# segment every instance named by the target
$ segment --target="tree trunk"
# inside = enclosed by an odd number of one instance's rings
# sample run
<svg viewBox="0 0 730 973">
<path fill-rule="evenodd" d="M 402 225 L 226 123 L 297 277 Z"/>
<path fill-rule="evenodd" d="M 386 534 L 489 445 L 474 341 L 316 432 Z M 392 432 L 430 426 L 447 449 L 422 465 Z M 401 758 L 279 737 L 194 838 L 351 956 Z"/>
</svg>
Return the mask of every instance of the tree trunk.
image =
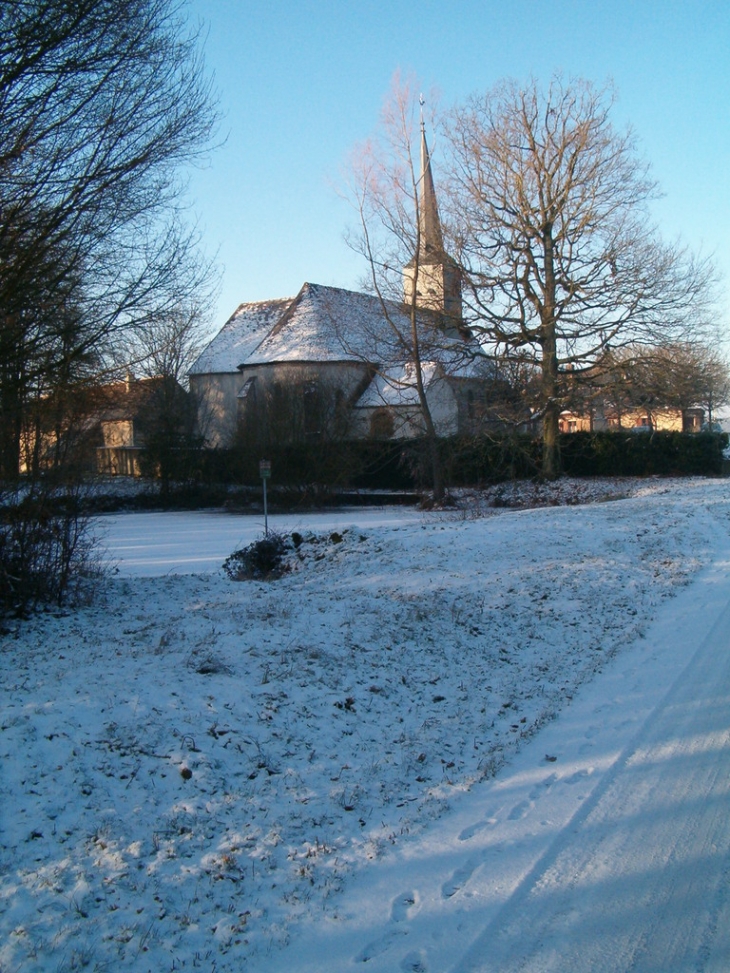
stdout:
<svg viewBox="0 0 730 973">
<path fill-rule="evenodd" d="M 413 349 L 413 360 L 416 376 L 416 385 L 426 437 L 428 444 L 431 472 L 433 499 L 435 503 L 441 503 L 444 499 L 446 494 L 443 467 L 437 434 L 431 413 L 424 385 L 416 316 L 415 302 L 411 308 L 411 320 Z"/>
<path fill-rule="evenodd" d="M 19 475 L 21 451 L 21 421 L 22 413 L 19 393 L 11 384 L 3 382 L 0 388 L 0 482 L 13 483 L 17 481 Z"/>
<path fill-rule="evenodd" d="M 544 286 L 543 305 L 541 310 L 542 326 L 542 387 L 543 425 L 542 476 L 549 480 L 555 480 L 560 474 L 559 423 L 560 410 L 559 393 L 559 378 L 556 335 L 555 306 L 554 242 L 552 238 L 552 227 L 549 223 L 543 230 L 544 270 L 545 279 Z"/>
<path fill-rule="evenodd" d="M 434 502 L 439 503 L 443 502 L 446 493 L 442 459 L 439 447 L 438 439 L 434 433 L 429 439 L 429 450 L 431 463 L 432 483 L 433 496 Z"/>
<path fill-rule="evenodd" d="M 547 407 L 544 414 L 543 427 L 542 474 L 545 479 L 552 480 L 556 479 L 561 473 L 561 468 L 559 438 L 559 408 L 556 402 L 552 402 Z"/>
</svg>

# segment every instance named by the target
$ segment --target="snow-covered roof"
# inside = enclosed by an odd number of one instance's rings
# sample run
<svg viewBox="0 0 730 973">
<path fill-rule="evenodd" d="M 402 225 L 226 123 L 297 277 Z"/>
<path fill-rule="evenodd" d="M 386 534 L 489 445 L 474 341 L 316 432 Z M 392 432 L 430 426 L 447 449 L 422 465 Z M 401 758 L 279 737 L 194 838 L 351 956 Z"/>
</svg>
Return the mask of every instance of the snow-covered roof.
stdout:
<svg viewBox="0 0 730 973">
<path fill-rule="evenodd" d="M 294 299 L 290 297 L 259 302 L 242 303 L 219 332 L 205 348 L 190 370 L 190 374 L 202 374 L 236 372 L 241 362 L 245 360 L 262 341 L 280 319 Z"/>
<path fill-rule="evenodd" d="M 394 302 L 384 302 L 376 296 L 328 286 L 305 283 L 296 297 L 241 305 L 199 357 L 191 370 L 191 374 L 234 372 L 246 366 L 287 362 L 321 362 L 366 361 L 374 363 L 402 363 L 409 358 L 410 321 L 407 308 Z M 422 311 L 420 332 L 425 354 L 447 364 L 450 374 L 455 368 L 461 377 L 470 377 L 473 365 L 470 361 L 463 360 L 464 339 L 450 339 L 439 329 L 433 312 Z M 428 332 L 434 335 L 434 343 L 427 340 Z M 407 337 L 405 344 L 399 335 Z"/>
<path fill-rule="evenodd" d="M 391 408 L 418 407 L 419 399 L 415 379 L 415 369 L 413 363 L 409 362 L 378 373 L 356 403 L 355 408 L 374 408 L 386 406 Z M 429 389 L 436 380 L 443 377 L 443 373 L 435 362 L 423 362 L 422 367 L 422 378 L 425 389 Z"/>
<path fill-rule="evenodd" d="M 397 353 L 396 331 L 389 324 L 388 317 L 399 330 L 405 325 L 405 316 L 397 305 L 388 305 L 387 316 L 378 297 L 344 289 L 306 283 L 279 322 L 243 364 L 249 365 L 289 361 L 377 361 L 384 355 L 388 358 Z"/>
</svg>

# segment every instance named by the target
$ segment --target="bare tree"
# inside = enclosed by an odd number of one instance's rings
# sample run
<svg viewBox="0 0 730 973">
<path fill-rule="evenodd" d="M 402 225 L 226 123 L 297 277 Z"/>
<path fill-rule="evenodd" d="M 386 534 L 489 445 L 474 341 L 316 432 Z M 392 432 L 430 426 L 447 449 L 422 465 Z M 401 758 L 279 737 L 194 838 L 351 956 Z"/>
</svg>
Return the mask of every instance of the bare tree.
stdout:
<svg viewBox="0 0 730 973">
<path fill-rule="evenodd" d="M 697 378 L 697 386 L 695 403 L 704 409 L 706 417 L 707 428 L 714 431 L 717 424 L 717 412 L 730 403 L 730 364 L 726 355 L 721 349 L 704 347 L 696 350 L 697 358 L 697 365 L 692 366 Z"/>
<path fill-rule="evenodd" d="M 149 377 L 170 376 L 182 385 L 187 385 L 189 371 L 210 338 L 210 322 L 204 309 L 208 295 L 202 292 L 193 300 L 189 300 L 138 325 L 127 333 L 125 341 L 120 346 L 117 358 L 120 367 L 134 369 Z"/>
<path fill-rule="evenodd" d="M 39 571 L 54 575 L 42 578 L 43 596 L 61 600 L 70 586 L 71 569 L 82 570 L 78 545 L 67 541 L 83 533 L 75 481 L 65 483 L 66 503 L 39 473 L 43 464 L 68 478 L 75 471 L 68 448 L 83 434 L 87 387 L 114 367 L 114 350 L 129 330 L 150 324 L 182 305 L 210 278 L 210 266 L 197 252 L 198 234 L 185 220 L 183 167 L 207 154 L 217 120 L 211 87 L 200 58 L 197 32 L 185 19 L 185 0 L 16 0 L 0 3 L 0 494 L 0 549 L 13 560 L 7 603 L 19 610 L 34 599 Z M 25 458 L 26 477 L 19 488 L 19 472 Z M 5 517 L 6 509 L 15 504 L 15 514 Z"/>
<path fill-rule="evenodd" d="M 419 424 L 428 449 L 433 497 L 439 503 L 445 496 L 444 466 L 439 446 L 439 435 L 429 399 L 429 379 L 436 372 L 463 364 L 468 338 L 461 317 L 461 294 L 458 267 L 445 252 L 421 110 L 420 159 L 417 164 L 413 152 L 418 114 L 412 85 L 396 83 L 382 112 L 379 136 L 354 149 L 350 170 L 350 196 L 358 213 L 359 226 L 349 239 L 350 245 L 366 258 L 369 270 L 363 287 L 377 295 L 386 322 L 390 349 L 386 358 L 380 354 L 368 356 L 381 367 L 381 378 L 397 392 L 414 392 Z"/>
<path fill-rule="evenodd" d="M 508 81 L 452 112 L 446 126 L 450 158 L 449 213 L 475 324 L 496 354 L 512 356 L 539 369 L 541 384 L 537 412 L 543 427 L 543 474 L 549 478 L 559 475 L 559 417 L 566 393 L 583 371 L 595 372 L 609 350 L 636 342 L 653 345 L 700 339 L 709 332 L 713 271 L 710 262 L 698 259 L 682 247 L 663 244 L 652 225 L 647 207 L 657 188 L 637 155 L 633 134 L 617 132 L 610 122 L 613 94 L 583 81 L 566 82 L 556 75 L 545 89 L 533 80 L 524 87 Z"/>
<path fill-rule="evenodd" d="M 159 320 L 209 277 L 210 266 L 196 254 L 197 231 L 186 226 L 182 206 L 181 166 L 199 158 L 208 149 L 216 120 L 210 86 L 199 57 L 197 33 L 185 23 L 183 1 L 161 0 L 24 0 L 0 6 L 0 362 L 0 425 L 3 429 L 0 477 L 17 477 L 21 437 L 29 403 L 44 395 L 60 376 L 86 370 L 92 357 L 98 369 L 125 330 Z"/>
</svg>

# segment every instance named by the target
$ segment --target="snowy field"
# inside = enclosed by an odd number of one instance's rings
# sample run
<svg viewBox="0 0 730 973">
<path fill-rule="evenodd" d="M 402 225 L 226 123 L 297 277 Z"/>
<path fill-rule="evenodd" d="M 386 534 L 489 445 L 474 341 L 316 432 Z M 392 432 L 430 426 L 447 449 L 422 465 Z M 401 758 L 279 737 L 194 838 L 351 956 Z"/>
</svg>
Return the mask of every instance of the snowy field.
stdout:
<svg viewBox="0 0 730 973">
<path fill-rule="evenodd" d="M 100 518 L 99 529 L 116 569 L 93 606 L 16 623 L 3 635 L 0 734 L 0 971 L 31 971 L 329 971 L 453 971 L 727 971 L 730 967 L 730 652 L 730 483 L 720 480 L 561 483 L 558 506 L 495 510 L 472 496 L 461 511 L 378 510 L 271 519 L 270 526 L 305 536 L 289 574 L 275 582 L 231 582 L 219 568 L 224 556 L 261 533 L 259 520 L 223 514 L 130 514 Z"/>
</svg>

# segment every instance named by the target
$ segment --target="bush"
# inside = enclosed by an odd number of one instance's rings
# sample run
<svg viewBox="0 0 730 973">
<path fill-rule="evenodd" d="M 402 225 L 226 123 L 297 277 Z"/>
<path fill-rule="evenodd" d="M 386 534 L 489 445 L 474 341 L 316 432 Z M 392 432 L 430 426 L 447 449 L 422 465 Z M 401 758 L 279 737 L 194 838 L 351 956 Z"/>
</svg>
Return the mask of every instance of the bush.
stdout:
<svg viewBox="0 0 730 973">
<path fill-rule="evenodd" d="M 286 538 L 276 532 L 269 532 L 266 536 L 231 554 L 223 564 L 223 568 L 230 579 L 235 581 L 250 580 L 271 580 L 282 576 L 288 569 L 285 560 L 285 555 L 291 548 Z"/>
<path fill-rule="evenodd" d="M 76 602 L 87 596 L 102 572 L 95 540 L 90 531 L 89 518 L 82 513 L 78 497 L 74 494 L 61 494 L 33 488 L 22 498 L 17 493 L 0 498 L 0 615 L 22 617 L 43 605 L 61 606 L 66 602 Z"/>
</svg>

